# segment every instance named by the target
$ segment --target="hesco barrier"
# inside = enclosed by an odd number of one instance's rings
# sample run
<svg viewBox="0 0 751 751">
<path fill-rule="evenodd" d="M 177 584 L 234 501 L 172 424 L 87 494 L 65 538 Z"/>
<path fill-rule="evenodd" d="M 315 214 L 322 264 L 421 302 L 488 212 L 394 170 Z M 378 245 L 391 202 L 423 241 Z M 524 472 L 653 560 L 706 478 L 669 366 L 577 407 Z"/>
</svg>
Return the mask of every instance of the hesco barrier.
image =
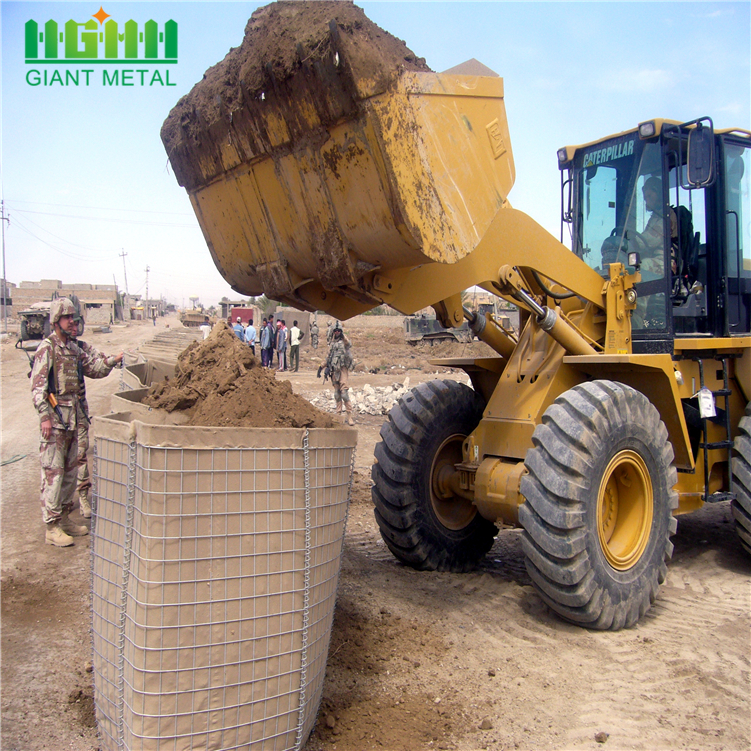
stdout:
<svg viewBox="0 0 751 751">
<path fill-rule="evenodd" d="M 355 430 L 211 428 L 148 424 L 126 412 L 94 419 L 95 505 L 92 548 L 93 630 L 96 713 L 104 750 L 253 749 L 268 751 L 301 748 L 314 725 L 323 686 L 351 485 L 356 435 Z"/>
<path fill-rule="evenodd" d="M 139 362 L 125 367 L 122 375 L 123 387 L 127 389 L 138 389 L 151 386 L 155 383 L 164 380 L 166 377 L 173 378 L 175 373 L 175 367 L 176 359 L 172 361 L 163 361 L 151 359 L 143 362 Z"/>
</svg>

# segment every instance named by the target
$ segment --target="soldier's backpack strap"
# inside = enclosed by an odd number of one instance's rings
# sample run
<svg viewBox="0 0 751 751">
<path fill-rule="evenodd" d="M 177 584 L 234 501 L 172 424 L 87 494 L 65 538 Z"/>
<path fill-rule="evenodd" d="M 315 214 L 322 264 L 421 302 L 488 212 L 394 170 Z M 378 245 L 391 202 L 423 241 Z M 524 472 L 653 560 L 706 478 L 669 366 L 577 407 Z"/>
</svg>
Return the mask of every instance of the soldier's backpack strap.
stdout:
<svg viewBox="0 0 751 751">
<path fill-rule="evenodd" d="M 48 394 L 58 394 L 56 371 L 55 364 L 55 357 L 54 344 L 50 338 L 48 338 L 43 341 L 48 341 L 50 345 L 51 355 L 51 366 L 48 375 Z"/>
<path fill-rule="evenodd" d="M 77 360 L 77 369 L 79 385 L 79 395 L 83 398 L 85 398 L 85 392 L 86 388 L 85 385 L 83 365 L 80 356 Z M 80 347 L 80 343 L 77 339 L 76 342 Z"/>
</svg>

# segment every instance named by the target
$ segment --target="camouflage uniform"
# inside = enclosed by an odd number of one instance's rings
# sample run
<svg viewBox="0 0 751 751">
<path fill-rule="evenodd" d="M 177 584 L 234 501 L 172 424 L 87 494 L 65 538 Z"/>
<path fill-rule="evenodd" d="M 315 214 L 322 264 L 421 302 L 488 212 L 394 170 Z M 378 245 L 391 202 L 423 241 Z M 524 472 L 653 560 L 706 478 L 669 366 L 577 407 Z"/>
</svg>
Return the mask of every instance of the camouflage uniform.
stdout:
<svg viewBox="0 0 751 751">
<path fill-rule="evenodd" d="M 315 320 L 311 323 L 310 327 L 311 345 L 313 349 L 318 349 L 319 329 L 317 324 Z"/>
<path fill-rule="evenodd" d="M 41 500 L 44 523 L 57 522 L 71 511 L 77 483 L 82 449 L 84 462 L 88 443 L 88 425 L 84 411 L 86 404 L 82 403 L 78 369 L 79 362 L 84 375 L 93 378 L 103 378 L 111 372 L 116 362 L 115 356 L 105 356 L 87 345 L 83 347 L 70 337 L 66 344 L 56 332 L 39 344 L 35 357 L 31 377 L 32 398 L 41 422 L 46 419 L 52 422 L 52 431 L 49 440 L 41 439 L 40 448 L 41 470 Z M 54 388 L 63 422 L 48 401 L 50 380 L 54 380 Z M 78 446 L 82 435 L 84 446 Z"/>
<path fill-rule="evenodd" d="M 89 471 L 87 455 L 89 447 L 89 410 L 86 398 L 85 383 L 81 383 L 81 392 L 79 396 L 79 402 L 85 416 L 82 420 L 77 423 L 78 452 L 77 487 L 77 492 L 81 500 L 81 510 L 83 516 L 87 517 L 91 514 L 87 496 L 92 485 Z M 76 339 L 76 344 L 91 360 L 107 358 L 86 342 Z"/>
<path fill-rule="evenodd" d="M 642 270 L 652 274 L 657 278 L 664 276 L 664 216 L 656 211 L 653 211 L 644 230 L 640 235 L 643 247 L 642 258 Z M 677 237 L 677 219 L 674 209 L 668 208 L 671 232 L 671 244 Z"/>
<path fill-rule="evenodd" d="M 664 248 L 665 215 L 653 210 L 643 231 L 640 235 L 641 243 L 641 269 L 643 281 L 649 281 L 665 277 Z M 655 293 L 646 297 L 637 297 L 637 305 L 632 320 L 632 327 L 638 330 L 646 328 L 662 328 L 665 324 L 665 314 L 664 309 L 665 297 L 664 293 Z M 677 219 L 674 209 L 668 208 L 671 233 L 671 244 L 677 236 Z M 638 243 L 633 246 L 639 250 Z"/>
<path fill-rule="evenodd" d="M 351 405 L 348 390 L 348 374 L 353 364 L 350 341 L 342 334 L 340 339 L 334 338 L 332 333 L 332 339 L 326 363 L 329 370 L 331 379 L 335 392 L 336 412 L 341 414 L 343 405 L 349 416 L 349 423 L 353 424 L 351 416 Z"/>
</svg>

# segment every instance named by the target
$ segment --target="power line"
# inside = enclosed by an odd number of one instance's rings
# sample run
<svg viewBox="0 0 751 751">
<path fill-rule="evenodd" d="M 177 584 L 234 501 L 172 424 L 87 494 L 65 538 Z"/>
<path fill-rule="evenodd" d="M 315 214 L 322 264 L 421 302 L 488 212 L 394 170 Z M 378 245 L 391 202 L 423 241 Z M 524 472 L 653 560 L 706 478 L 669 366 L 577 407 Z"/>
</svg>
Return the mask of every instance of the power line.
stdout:
<svg viewBox="0 0 751 751">
<path fill-rule="evenodd" d="M 50 243 L 37 235 L 18 221 L 18 217 L 16 217 L 15 225 L 18 229 L 32 237 L 53 250 L 69 258 L 80 261 L 97 261 L 108 260 L 100 256 L 86 256 L 79 254 L 73 253 Z"/>
<path fill-rule="evenodd" d="M 6 303 L 7 295 L 7 282 L 6 275 L 5 252 L 5 222 L 10 223 L 10 219 L 5 216 L 5 210 L 4 201 L 0 201 L 0 224 L 2 227 L 2 270 L 3 274 L 2 285 L 2 309 L 3 327 L 4 333 L 7 333 L 7 307 Z"/>
<path fill-rule="evenodd" d="M 16 212 L 44 216 L 50 216 L 89 221 L 99 221 L 124 224 L 150 226 L 175 227 L 181 227 L 195 229 L 199 228 L 197 224 L 190 224 L 171 222 L 143 221 L 117 218 L 115 217 L 100 217 L 48 212 L 30 211 L 16 208 Z"/>
<path fill-rule="evenodd" d="M 81 245 L 68 240 L 55 234 L 39 224 L 35 222 L 28 217 L 24 217 L 24 220 L 35 226 L 40 230 L 69 245 L 80 248 L 83 250 L 89 250 L 97 253 L 102 252 L 110 253 L 111 251 Z"/>
<path fill-rule="evenodd" d="M 30 204 L 40 206 L 51 206 L 63 208 L 70 208 L 90 210 L 96 210 L 118 212 L 125 212 L 143 214 L 150 214 L 169 215 L 189 217 L 195 216 L 193 214 L 182 212 L 170 212 L 149 210 L 137 209 L 116 208 L 65 204 L 52 203 L 33 201 L 15 200 L 11 200 L 10 204 Z"/>
</svg>

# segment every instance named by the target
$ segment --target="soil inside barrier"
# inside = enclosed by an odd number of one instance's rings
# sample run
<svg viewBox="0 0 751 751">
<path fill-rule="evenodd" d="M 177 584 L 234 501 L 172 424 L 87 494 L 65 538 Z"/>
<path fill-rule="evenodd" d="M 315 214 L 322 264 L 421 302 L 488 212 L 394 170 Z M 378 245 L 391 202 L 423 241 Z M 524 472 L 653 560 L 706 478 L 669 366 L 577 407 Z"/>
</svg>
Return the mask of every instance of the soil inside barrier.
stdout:
<svg viewBox="0 0 751 751">
<path fill-rule="evenodd" d="M 142 402 L 153 408 L 163 409 L 168 412 L 183 411 L 189 416 L 188 425 L 201 426 L 324 428 L 333 427 L 335 423 L 331 416 L 319 410 L 303 398 L 293 393 L 290 381 L 275 380 L 275 371 L 262 367 L 260 361 L 223 321 L 216 325 L 207 339 L 190 345 L 178 358 L 175 377 L 153 385 Z"/>
</svg>

